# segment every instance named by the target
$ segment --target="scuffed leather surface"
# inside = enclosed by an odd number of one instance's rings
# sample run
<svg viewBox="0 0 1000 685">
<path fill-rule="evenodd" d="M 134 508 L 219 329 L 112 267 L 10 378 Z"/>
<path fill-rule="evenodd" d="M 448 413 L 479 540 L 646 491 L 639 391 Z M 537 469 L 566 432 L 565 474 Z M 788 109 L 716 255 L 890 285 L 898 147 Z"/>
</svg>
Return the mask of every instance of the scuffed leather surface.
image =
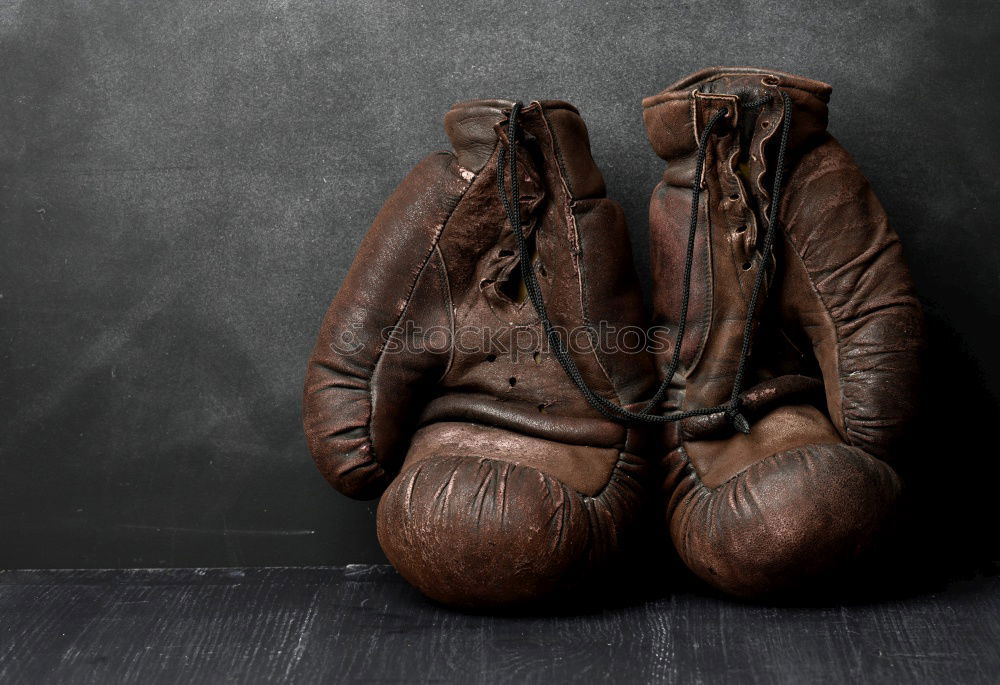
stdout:
<svg viewBox="0 0 1000 685">
<path fill-rule="evenodd" d="M 442 421 L 428 424 L 414 434 L 406 462 L 407 466 L 424 459 L 436 457 L 466 456 L 472 454 L 491 454 L 493 458 L 513 462 L 541 470 L 583 495 L 596 496 L 607 486 L 608 476 L 620 458 L 619 448 L 564 443 L 550 438 L 543 438 L 479 423 Z M 581 459 L 581 453 L 586 453 L 586 457 Z"/>
<path fill-rule="evenodd" d="M 505 118 L 504 108 L 509 110 L 513 103 L 505 100 L 474 100 L 454 105 L 445 116 L 444 122 L 445 130 L 456 152 L 456 159 L 461 167 L 475 173 L 479 172 L 492 155 L 496 144 L 495 126 Z"/>
<path fill-rule="evenodd" d="M 774 454 L 786 452 L 791 449 L 816 444 L 837 444 L 840 439 L 830 422 L 813 406 L 785 405 L 754 421 L 754 428 L 749 435 L 737 434 L 718 440 L 688 440 L 685 445 L 692 462 L 704 466 L 699 473 L 702 483 L 709 488 L 716 488 L 754 464 Z"/>
<path fill-rule="evenodd" d="M 411 423 L 418 396 L 426 390 L 421 381 L 446 362 L 438 355 L 384 354 L 386 342 L 382 332 L 407 320 L 426 328 L 447 324 L 447 311 L 424 303 L 445 298 L 445 276 L 439 259 L 434 259 L 439 235 L 469 183 L 461 174 L 451 154 L 434 154 L 419 164 L 386 202 L 363 241 L 339 293 L 329 307 L 308 365 L 304 393 L 304 426 L 311 453 L 324 476 L 346 495 L 369 498 L 375 496 L 385 487 L 404 456 L 407 447 L 406 424 Z M 338 352 L 337 346 L 345 342 L 362 346 L 350 354 Z"/>
<path fill-rule="evenodd" d="M 592 576 L 620 553 L 621 537 L 627 534 L 640 498 L 642 465 L 635 456 L 622 455 L 604 489 L 595 497 L 584 495 L 548 474 L 516 461 L 470 455 L 423 459 L 406 469 L 392 484 L 378 506 L 378 539 L 398 571 L 426 595 L 439 601 L 467 608 L 522 604 L 539 599 L 552 600 L 587 586 Z"/>
<path fill-rule="evenodd" d="M 834 333 L 831 341 L 819 325 L 802 326 L 817 351 L 825 382 L 831 419 L 849 442 L 877 456 L 888 458 L 915 411 L 919 359 L 922 337 L 922 317 L 897 234 L 889 226 L 884 212 L 868 183 L 845 150 L 831 138 L 807 153 L 798 164 L 795 180 L 802 191 L 788 196 L 783 213 L 787 274 L 780 297 L 787 317 L 807 322 L 815 311 L 824 312 Z M 814 226 L 829 226 L 827 230 L 817 231 Z"/>
<path fill-rule="evenodd" d="M 914 415 L 922 335 L 921 312 L 898 239 L 857 165 L 825 130 L 830 86 L 801 77 L 762 69 L 726 67 L 700 71 L 644 102 L 644 116 L 653 149 L 669 163 L 662 182 L 654 191 L 650 207 L 656 322 L 675 329 L 680 305 L 679 276 L 686 246 L 690 192 L 698 133 L 716 107 L 729 108 L 708 146 L 686 338 L 682 350 L 682 364 L 664 407 L 672 411 L 710 406 L 727 401 L 739 361 L 740 341 L 753 281 L 759 268 L 768 272 L 742 399 L 753 426 L 750 436 L 736 435 L 723 415 L 692 418 L 665 430 L 664 489 L 666 525 L 682 559 L 702 579 L 727 592 L 748 596 L 799 588 L 869 549 L 892 518 L 901 484 L 888 463 Z M 764 261 L 759 251 L 770 205 L 776 134 L 781 130 L 781 91 L 792 96 L 793 117 L 774 259 Z M 751 100 L 769 94 L 772 101 L 753 113 L 741 108 L 738 93 Z M 741 160 L 746 162 L 746 173 L 736 173 Z M 670 352 L 659 360 L 662 372 Z"/>
<path fill-rule="evenodd" d="M 324 323 L 306 381 L 305 426 L 317 462 L 334 487 L 354 496 L 381 496 L 377 523 L 379 540 L 388 558 L 403 576 L 431 598 L 460 607 L 482 607 L 548 599 L 585 584 L 613 564 L 636 521 L 642 499 L 644 433 L 608 420 L 591 408 L 548 349 L 513 353 L 519 335 L 543 340 L 541 324 L 531 303 L 517 297 L 518 252 L 497 191 L 497 153 L 506 136 L 507 102 L 492 100 L 461 103 L 444 117 L 455 150 L 415 169 L 379 215 Z M 534 268 L 554 325 L 587 331 L 602 321 L 618 326 L 643 326 L 644 312 L 621 209 L 605 197 L 604 181 L 592 158 L 586 128 L 573 106 L 556 101 L 530 104 L 520 115 L 519 182 L 525 234 L 537 246 Z M 632 407 L 649 394 L 656 375 L 649 355 L 592 349 L 573 353 L 589 385 L 610 401 Z M 410 324 L 436 327 L 434 350 L 402 354 L 381 354 L 384 328 L 400 333 Z M 328 344 L 348 326 L 360 329 L 371 342 L 356 356 L 331 355 Z M 493 330 L 488 346 L 452 343 L 471 329 Z"/>
<path fill-rule="evenodd" d="M 848 563 L 875 541 L 895 511 L 900 488 L 897 475 L 887 464 L 864 453 L 861 449 L 841 444 L 811 445 L 781 451 L 755 462 L 715 488 L 704 483 L 680 446 L 666 457 L 669 532 L 680 556 L 694 573 L 717 588 L 735 595 L 753 596 L 802 588 L 810 580 Z"/>
</svg>

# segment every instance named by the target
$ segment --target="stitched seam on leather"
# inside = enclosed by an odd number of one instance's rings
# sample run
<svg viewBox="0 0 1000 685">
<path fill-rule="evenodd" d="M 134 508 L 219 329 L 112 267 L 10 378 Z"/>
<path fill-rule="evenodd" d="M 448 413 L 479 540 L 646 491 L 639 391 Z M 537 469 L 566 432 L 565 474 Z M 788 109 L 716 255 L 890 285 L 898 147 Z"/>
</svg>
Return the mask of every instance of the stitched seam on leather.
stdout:
<svg viewBox="0 0 1000 685">
<path fill-rule="evenodd" d="M 452 208 L 448 213 L 433 239 L 416 277 L 410 285 L 405 300 L 405 304 L 392 327 L 390 335 L 395 332 L 410 306 L 410 300 L 416 287 L 448 224 L 464 198 L 467 192 L 478 178 L 478 173 L 472 180 L 468 181 Z M 374 388 L 374 381 L 380 369 L 384 356 L 384 352 L 388 341 L 384 340 L 378 352 L 371 376 L 368 381 L 370 402 L 370 408 L 365 426 L 368 437 L 367 441 L 371 448 L 372 458 L 378 465 L 383 466 L 379 458 L 380 451 L 375 444 L 374 434 L 372 430 L 372 423 L 376 412 L 377 394 Z M 449 172 L 452 164 L 457 164 L 457 157 L 450 152 L 452 159 L 449 165 Z"/>
<path fill-rule="evenodd" d="M 844 427 L 845 437 L 849 444 L 851 429 L 848 424 L 847 418 L 844 409 L 843 383 L 841 381 L 841 339 L 840 330 L 835 319 L 830 311 L 829 307 L 810 276 L 810 272 L 800 251 L 795 242 L 787 231 L 782 231 L 782 234 L 801 264 L 807 276 L 807 280 L 812 291 L 821 305 L 835 336 L 835 352 L 834 359 L 836 367 L 835 372 L 838 385 L 837 389 L 840 400 L 838 410 L 840 415 L 841 423 Z M 827 410 L 831 411 L 828 405 Z"/>
<path fill-rule="evenodd" d="M 772 454 L 748 465 L 732 476 L 718 485 L 711 488 L 705 487 L 709 492 L 715 492 L 744 476 L 750 470 L 757 467 L 763 468 L 762 464 L 771 461 L 777 461 L 777 457 L 788 455 L 803 450 L 806 446 L 803 445 L 778 452 Z M 843 445 L 843 443 L 835 443 L 826 442 L 822 443 L 811 443 L 809 447 L 831 446 L 836 447 Z M 864 453 L 861 449 L 850 445 L 846 446 Z"/>
<path fill-rule="evenodd" d="M 589 313 L 589 298 L 584 284 L 588 281 L 584 274 L 585 264 L 582 258 L 582 243 L 578 243 L 581 245 L 578 255 L 575 259 L 577 263 L 578 281 L 580 292 L 580 304 L 583 321 L 593 342 L 597 343 Z M 624 406 L 624 401 L 611 375 L 597 351 L 600 346 L 595 343 L 593 357 L 607 380 L 618 403 Z M 571 210 L 570 217 L 574 232 L 578 233 L 578 229 L 575 216 Z M 627 437 L 631 426 L 626 431 Z"/>
<path fill-rule="evenodd" d="M 548 117 L 544 109 L 541 109 L 541 114 L 548 132 L 555 156 L 557 160 L 561 178 L 566 186 L 571 198 L 575 197 L 572 186 L 569 179 L 561 149 L 555 136 L 552 131 L 552 127 Z"/>
<path fill-rule="evenodd" d="M 699 136 L 697 112 L 697 101 L 693 94 L 689 92 L 688 96 L 689 104 L 689 108 L 692 124 L 692 131 L 695 148 L 697 148 L 699 144 Z M 700 179 L 694 179 L 694 182 L 700 183 Z"/>
<path fill-rule="evenodd" d="M 582 244 L 579 239 L 579 230 L 573 208 L 576 204 L 573 193 L 556 137 L 553 132 L 548 118 L 543 109 L 542 116 L 551 146 L 557 159 L 560 179 L 564 186 L 567 193 L 566 210 L 567 221 L 570 228 L 571 243 L 575 249 L 572 255 L 576 269 L 577 283 L 579 287 L 580 298 L 581 316 L 591 337 L 593 332 L 589 317 L 589 309 L 583 275 Z M 624 404 L 616 386 L 600 357 L 596 352 L 596 344 L 593 356 L 595 361 L 608 382 L 614 397 L 620 405 Z M 626 432 L 626 441 L 628 441 L 632 427 L 627 427 Z"/>
<path fill-rule="evenodd" d="M 381 466 L 382 463 L 379 458 L 380 451 L 375 444 L 375 437 L 372 428 L 372 423 L 376 414 L 376 409 L 378 394 L 375 388 L 382 366 L 385 344 L 380 349 L 369 383 L 370 410 L 366 426 L 369 442 L 375 462 Z M 406 299 L 406 303 L 402 309 L 387 338 L 391 338 L 398 328 L 400 322 L 410 308 L 412 294 L 423 276 L 433 251 L 432 251 L 425 260 Z M 435 245 L 437 240 L 435 237 Z"/>
<path fill-rule="evenodd" d="M 572 231 L 577 237 L 578 252 L 572 256 L 576 264 L 577 278 L 580 296 L 581 317 L 593 342 L 597 342 L 594 336 L 594 332 L 589 313 L 589 301 L 586 289 L 584 285 L 587 280 L 584 276 L 584 261 L 582 257 L 582 244 L 579 240 L 579 232 L 575 215 L 570 207 L 568 220 L 572 227 Z M 598 367 L 602 372 L 610 387 L 613 395 L 618 404 L 624 406 L 624 401 L 611 375 L 597 351 L 599 345 L 595 344 L 592 355 Z M 629 424 L 626 428 L 626 441 L 627 443 L 634 429 Z"/>
<path fill-rule="evenodd" d="M 703 358 L 711 332 L 715 309 L 714 294 L 715 284 L 713 264 L 714 264 L 711 236 L 712 228 L 711 214 L 708 205 L 708 192 L 703 192 L 705 207 L 705 265 L 704 270 L 708 283 L 703 310 L 703 314 L 699 323 L 703 331 L 698 344 L 698 348 L 692 361 L 684 373 L 684 379 L 690 378 L 699 367 Z M 701 200 L 699 200 L 699 216 L 701 212 Z M 696 278 L 696 274 L 692 273 L 692 278 Z M 681 400 L 686 403 L 686 396 Z M 682 404 L 681 408 L 688 408 Z"/>
<path fill-rule="evenodd" d="M 699 83 L 710 83 L 725 78 L 753 76 L 770 76 L 779 78 L 781 80 L 782 76 L 771 71 L 759 70 L 761 71 L 744 71 L 746 72 L 733 71 L 721 72 L 709 79 L 705 80 Z M 816 98 L 822 100 L 822 97 L 816 93 L 799 86 L 792 85 L 779 82 L 777 88 L 785 90 L 795 90 L 806 94 Z"/>
<path fill-rule="evenodd" d="M 448 360 L 444 369 L 437 380 L 439 385 L 451 370 L 454 362 L 455 354 L 455 335 L 454 308 L 450 288 L 450 281 L 446 264 L 438 242 L 436 240 L 434 248 L 434 253 L 437 257 L 441 268 L 442 289 L 444 297 L 446 301 L 446 308 L 449 325 L 449 353 Z"/>
</svg>

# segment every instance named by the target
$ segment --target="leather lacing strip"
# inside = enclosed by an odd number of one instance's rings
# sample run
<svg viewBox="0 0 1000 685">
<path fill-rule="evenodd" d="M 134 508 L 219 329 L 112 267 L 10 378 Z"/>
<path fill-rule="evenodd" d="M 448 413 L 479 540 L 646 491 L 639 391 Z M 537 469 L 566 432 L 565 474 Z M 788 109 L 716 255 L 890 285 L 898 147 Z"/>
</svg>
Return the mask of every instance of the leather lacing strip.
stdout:
<svg viewBox="0 0 1000 685">
<path fill-rule="evenodd" d="M 540 319 L 554 355 L 566 373 L 591 405 L 605 417 L 620 423 L 647 423 L 658 424 L 677 421 L 696 416 L 724 413 L 737 431 L 750 433 L 750 424 L 740 411 L 740 395 L 752 342 L 754 319 L 777 229 L 778 211 L 784 179 L 784 165 L 791 121 L 792 108 L 789 95 L 782 91 L 783 121 L 772 188 L 770 212 L 761 252 L 761 262 L 755 277 L 743 330 L 740 357 L 729 400 L 724 404 L 661 415 L 652 413 L 665 396 L 679 365 L 690 299 L 690 288 L 702 177 L 709 139 L 716 124 L 730 112 L 723 106 L 711 116 L 699 139 L 692 191 L 688 241 L 684 269 L 684 283 L 677 337 L 671 359 L 663 380 L 653 397 L 637 412 L 630 411 L 596 393 L 587 383 L 551 321 L 537 280 L 522 226 L 519 192 L 517 152 L 518 119 L 522 106 L 522 102 L 513 103 L 507 125 L 507 145 L 498 151 L 497 176 L 498 191 L 514 235 L 519 254 L 521 274 L 529 297 Z M 747 109 L 757 108 L 771 101 L 774 96 L 768 95 L 742 106 Z M 508 196 L 504 174 L 505 163 L 510 165 L 510 192 Z"/>
</svg>

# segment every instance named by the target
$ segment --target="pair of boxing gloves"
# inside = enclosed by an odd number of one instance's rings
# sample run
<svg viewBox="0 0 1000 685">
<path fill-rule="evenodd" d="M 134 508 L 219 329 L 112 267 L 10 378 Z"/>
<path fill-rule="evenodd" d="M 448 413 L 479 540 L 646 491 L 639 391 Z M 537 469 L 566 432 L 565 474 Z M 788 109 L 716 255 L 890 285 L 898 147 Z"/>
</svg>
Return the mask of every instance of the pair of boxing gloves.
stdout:
<svg viewBox="0 0 1000 685">
<path fill-rule="evenodd" d="M 307 369 L 303 423 L 312 455 L 328 482 L 348 496 L 380 499 L 376 525 L 381 546 L 398 572 L 429 597 L 462 608 L 514 605 L 554 598 L 628 572 L 625 560 L 650 509 L 662 513 L 661 538 L 699 578 L 728 593 L 754 596 L 806 587 L 870 549 L 894 513 L 901 485 L 892 465 L 915 409 L 923 319 L 898 238 L 858 167 L 827 130 L 828 84 L 781 72 L 751 68 L 712 68 L 693 74 L 643 102 L 645 126 L 654 151 L 668 163 L 649 207 L 654 321 L 648 323 L 621 208 L 608 198 L 579 112 L 565 102 L 472 101 L 453 106 L 444 119 L 455 152 L 435 153 L 416 165 L 379 212 L 328 312 Z"/>
</svg>

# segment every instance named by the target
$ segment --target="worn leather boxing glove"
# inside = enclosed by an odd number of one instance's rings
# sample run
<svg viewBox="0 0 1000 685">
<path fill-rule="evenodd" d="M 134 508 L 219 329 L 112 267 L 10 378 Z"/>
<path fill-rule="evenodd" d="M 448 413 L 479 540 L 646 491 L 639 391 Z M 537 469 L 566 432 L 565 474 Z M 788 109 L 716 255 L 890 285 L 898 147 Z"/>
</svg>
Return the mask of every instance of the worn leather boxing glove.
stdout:
<svg viewBox="0 0 1000 685">
<path fill-rule="evenodd" d="M 405 578 L 431 598 L 460 607 L 488 607 L 550 598 L 587 582 L 619 557 L 622 541 L 636 522 L 642 495 L 639 433 L 593 409 L 580 388 L 590 388 L 609 407 L 632 406 L 656 380 L 652 358 L 634 345 L 644 314 L 621 208 L 606 198 L 603 178 L 592 160 L 586 128 L 577 111 L 564 102 L 534 102 L 522 109 L 507 101 L 487 100 L 457 104 L 444 118 L 455 151 L 430 155 L 408 175 L 375 219 L 341 288 L 326 314 L 305 381 L 304 422 L 310 450 L 323 475 L 341 492 L 364 499 L 382 494 L 377 517 L 378 538 L 389 560 Z M 551 325 L 543 326 L 536 307 L 541 304 Z M 579 378 L 568 377 L 561 365 L 576 369 Z M 565 343 L 552 348 L 552 331 Z"/>
<path fill-rule="evenodd" d="M 899 241 L 869 185 L 845 149 L 826 131 L 829 85 L 785 73 L 755 68 L 712 68 L 691 75 L 643 102 L 646 130 L 655 152 L 669 163 L 651 198 L 650 225 L 656 323 L 674 331 L 674 347 L 660 359 L 661 374 L 669 380 L 665 410 L 688 417 L 667 426 L 665 468 L 666 522 L 680 558 L 701 578 L 724 591 L 746 596 L 798 588 L 849 561 L 871 545 L 893 512 L 901 486 L 890 465 L 915 408 L 922 316 Z"/>
</svg>

